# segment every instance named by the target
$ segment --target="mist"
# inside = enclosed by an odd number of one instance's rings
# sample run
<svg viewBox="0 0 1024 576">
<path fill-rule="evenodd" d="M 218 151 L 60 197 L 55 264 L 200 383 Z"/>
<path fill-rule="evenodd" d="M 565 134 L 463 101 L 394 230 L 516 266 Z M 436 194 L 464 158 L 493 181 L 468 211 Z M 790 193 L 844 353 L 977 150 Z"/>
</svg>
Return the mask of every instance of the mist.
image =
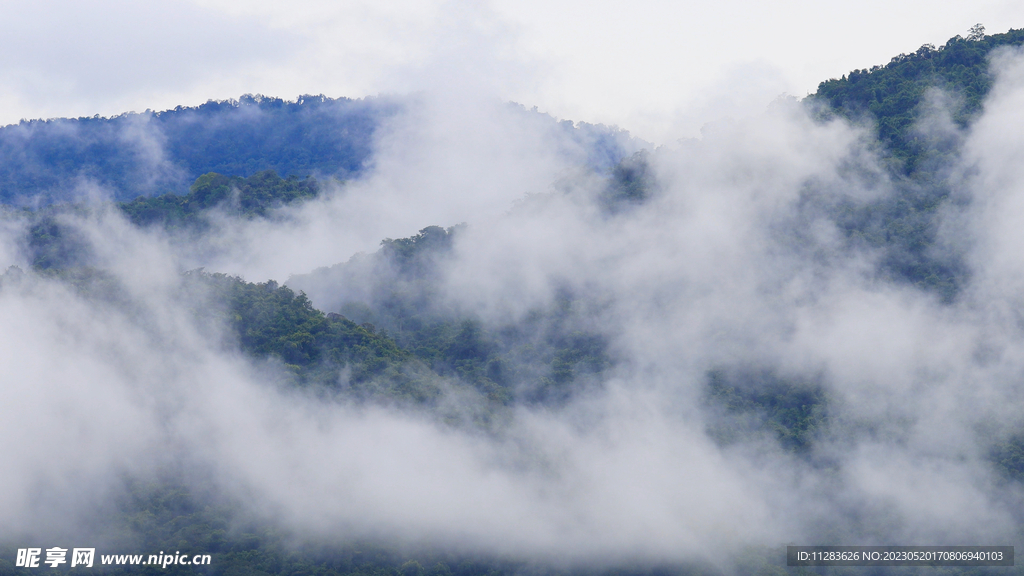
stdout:
<svg viewBox="0 0 1024 576">
<path fill-rule="evenodd" d="M 1024 272 L 1016 214 L 1024 187 L 1018 126 L 1024 92 L 1024 55 L 1004 51 L 993 61 L 998 77 L 983 114 L 965 133 L 957 173 L 959 198 L 941 211 L 939 250 L 965 261 L 971 280 L 953 301 L 880 272 L 881 250 L 846 237 L 832 215 L 834 206 L 861 206 L 896 194 L 865 127 L 813 120 L 804 106 L 784 98 L 742 117 L 707 124 L 701 138 L 663 146 L 648 155 L 654 185 L 643 202 L 608 207 L 605 178 L 589 169 L 580 144 L 498 101 L 477 94 L 455 102 L 428 92 L 377 134 L 370 174 L 261 221 L 212 216 L 213 231 L 196 240 L 131 226 L 113 209 L 61 216 L 85 237 L 95 262 L 117 288 L 111 299 L 44 274 L 7 272 L 0 290 L 0 377 L 8 397 L 0 409 L 0 460 L 0 537 L 54 534 L 116 492 L 124 477 L 151 478 L 170 467 L 192 469 L 253 516 L 285 527 L 302 538 L 331 541 L 370 538 L 479 554 L 582 564 L 702 562 L 751 547 L 790 544 L 1014 544 L 1020 529 L 1021 486 L 1000 476 L 990 461 L 993 447 L 1021 431 L 1024 349 L 1019 309 Z M 581 327 L 605 339 L 612 365 L 562 404 L 516 403 L 495 426 L 454 425 L 416 407 L 369 403 L 289 388 L 282 366 L 245 357 L 232 344 L 215 311 L 181 273 L 201 266 L 254 281 L 295 279 L 315 305 L 330 313 L 370 292 L 375 276 L 300 276 L 375 250 L 382 239 L 410 236 L 427 225 L 464 224 L 448 257 L 439 261 L 435 311 L 457 311 L 491 329 L 520 325 L 571 293 Z M 800 451 L 789 448 L 769 431 L 747 425 L 708 396 L 713 379 L 739 389 L 793 381 L 828 398 L 824 423 Z M 29 269 L 13 215 L 0 230 L 4 263 Z M 473 394 L 437 376 L 451 411 L 474 411 Z M 920 130 L 959 130 L 940 123 Z"/>
</svg>

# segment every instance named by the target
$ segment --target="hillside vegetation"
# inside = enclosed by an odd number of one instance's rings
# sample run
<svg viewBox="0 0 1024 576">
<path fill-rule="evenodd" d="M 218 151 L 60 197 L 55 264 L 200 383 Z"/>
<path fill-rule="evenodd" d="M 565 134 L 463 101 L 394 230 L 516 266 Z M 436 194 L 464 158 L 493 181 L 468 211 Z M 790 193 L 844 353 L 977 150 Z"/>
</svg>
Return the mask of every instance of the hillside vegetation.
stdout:
<svg viewBox="0 0 1024 576">
<path fill-rule="evenodd" d="M 260 172 L 273 171 L 285 178 L 352 179 L 364 173 L 375 147 L 378 128 L 407 109 L 409 102 L 394 98 L 347 99 L 305 95 L 291 101 L 249 93 L 236 100 L 209 101 L 202 105 L 161 111 L 130 112 L 110 118 L 94 117 L 27 120 L 0 128 L 0 203 L 31 206 L 75 201 L 97 188 L 110 192 L 117 201 L 128 201 L 139 196 L 184 195 L 194 180 L 207 173 L 246 178 Z M 570 136 L 585 153 L 588 166 L 601 171 L 610 169 L 624 156 L 647 144 L 616 128 L 554 119 L 518 105 L 510 105 L 526 121 L 537 121 Z"/>
<path fill-rule="evenodd" d="M 258 95 L 246 95 L 237 100 L 211 101 L 201 105 L 158 112 L 128 113 L 110 118 L 62 118 L 26 121 L 0 128 L 0 202 L 29 204 L 68 201 L 76 187 L 99 186 L 113 191 L 117 200 L 129 200 L 140 195 L 187 192 L 189 184 L 203 174 L 214 172 L 229 176 L 247 177 L 270 169 L 285 177 L 347 177 L 360 173 L 371 152 L 373 136 L 381 122 L 401 110 L 398 103 L 384 99 L 334 99 L 323 96 L 301 96 L 295 102 Z"/>
</svg>

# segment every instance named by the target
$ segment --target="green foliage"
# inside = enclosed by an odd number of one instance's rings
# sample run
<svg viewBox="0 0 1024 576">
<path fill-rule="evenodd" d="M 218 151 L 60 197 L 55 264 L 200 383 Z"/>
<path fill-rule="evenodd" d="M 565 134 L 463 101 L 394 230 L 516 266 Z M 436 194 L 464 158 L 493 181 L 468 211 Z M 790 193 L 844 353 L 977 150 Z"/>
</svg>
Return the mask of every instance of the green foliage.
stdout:
<svg viewBox="0 0 1024 576">
<path fill-rule="evenodd" d="M 372 161 L 372 146 L 377 127 L 403 109 L 401 101 L 382 97 L 357 99 L 304 95 L 292 101 L 250 93 L 236 100 L 210 101 L 195 107 L 180 107 L 160 112 L 127 113 L 110 118 L 94 117 L 29 120 L 0 128 L 0 203 L 33 205 L 73 201 L 81 194 L 75 190 L 82 183 L 96 184 L 111 191 L 118 201 L 166 193 L 185 195 L 189 184 L 201 175 L 214 172 L 230 176 L 245 176 L 268 170 L 284 175 L 349 178 L 360 175 Z M 574 144 L 590 168 L 604 174 L 624 156 L 647 144 L 616 128 L 568 121 L 559 122 L 546 115 L 510 103 L 522 120 Z"/>
<path fill-rule="evenodd" d="M 62 223 L 52 215 L 42 215 L 28 229 L 28 248 L 30 252 L 33 267 L 40 269 L 51 269 L 75 266 L 85 261 L 90 254 L 86 243 L 78 231 Z"/>
<path fill-rule="evenodd" d="M 936 246 L 939 208 L 957 200 L 961 185 L 952 169 L 959 161 L 961 134 L 931 122 L 931 117 L 949 112 L 954 126 L 962 130 L 977 116 L 994 80 L 989 69 L 989 55 L 997 48 L 1024 44 L 1024 29 L 988 36 L 978 24 L 967 39 L 956 36 L 940 47 L 925 45 L 912 54 L 901 54 L 884 66 L 876 66 L 821 83 L 816 93 L 805 100 L 824 118 L 836 116 L 871 123 L 875 128 L 881 153 L 892 180 L 894 192 L 874 202 L 855 206 L 848 202 L 831 207 L 831 214 L 852 244 L 870 247 L 883 253 L 878 270 L 885 279 L 906 282 L 936 294 L 943 302 L 953 302 L 970 277 L 959 253 Z"/>
<path fill-rule="evenodd" d="M 211 101 L 197 107 L 181 107 L 161 112 L 129 113 L 110 118 L 99 117 L 26 121 L 0 128 L 0 202 L 66 202 L 74 199 L 76 184 L 89 180 L 113 191 L 116 200 L 125 200 L 161 192 L 185 193 L 189 184 L 202 174 L 215 172 L 230 176 L 244 176 L 270 170 L 286 175 L 333 177 L 359 174 L 370 155 L 373 135 L 382 120 L 399 112 L 399 104 L 379 97 L 356 100 L 305 95 L 291 102 L 259 95 L 245 95 L 237 100 Z"/>
<path fill-rule="evenodd" d="M 568 402 L 573 396 L 582 392 L 608 368 L 612 365 L 607 349 L 607 340 L 602 335 L 587 331 L 557 326 L 551 327 L 535 352 L 540 352 L 539 356 L 533 359 L 533 363 L 550 368 L 537 377 L 536 385 L 528 388 L 521 393 L 523 400 L 551 405 L 559 405 Z M 523 362 L 524 358 L 521 353 L 512 356 Z M 524 363 L 529 366 L 529 361 Z"/>
<path fill-rule="evenodd" d="M 654 175 L 650 165 L 650 154 L 645 150 L 641 150 L 622 160 L 612 170 L 611 177 L 601 198 L 607 210 L 615 212 L 631 205 L 640 204 L 648 198 L 653 190 L 654 182 Z"/>
<path fill-rule="evenodd" d="M 990 452 L 990 459 L 998 472 L 1007 479 L 1019 482 L 1024 481 L 1024 434 L 1018 433 L 994 445 Z"/>
<path fill-rule="evenodd" d="M 85 237 L 81 231 L 69 223 L 69 219 L 84 216 L 89 212 L 85 206 L 65 205 L 57 205 L 43 208 L 35 212 L 23 210 L 19 216 L 26 219 L 28 223 L 26 234 L 23 243 L 33 268 L 38 269 L 57 269 L 89 265 L 93 255 Z"/>
<path fill-rule="evenodd" d="M 926 44 L 912 54 L 902 54 L 893 58 L 889 64 L 851 72 L 841 78 L 822 82 L 808 101 L 827 104 L 829 112 L 853 119 L 868 116 L 875 121 L 879 138 L 906 175 L 913 173 L 926 158 L 925 152 L 930 147 L 926 136 L 912 130 L 926 107 L 925 94 L 929 88 L 938 88 L 958 99 L 960 104 L 952 110 L 953 121 L 963 128 L 976 115 L 993 82 L 987 59 L 993 49 L 1003 46 L 1017 46 L 1024 43 L 1024 30 L 1011 30 L 1007 33 L 988 36 L 974 35 L 966 39 L 957 35 L 939 48 Z"/>
<path fill-rule="evenodd" d="M 420 276 L 432 272 L 435 258 L 444 255 L 451 250 L 454 238 L 465 225 L 459 225 L 447 229 L 437 226 L 429 226 L 419 231 L 417 235 L 407 238 L 397 240 L 388 238 L 381 242 L 381 252 L 383 257 L 389 259 L 403 274 Z"/>
<path fill-rule="evenodd" d="M 795 382 L 779 378 L 771 371 L 728 371 L 719 369 L 709 372 L 705 400 L 719 410 L 721 419 L 713 424 L 708 432 L 719 441 L 726 444 L 761 433 L 772 435 L 784 448 L 798 452 L 804 452 L 810 449 L 815 438 L 824 431 L 828 422 L 828 398 L 821 385 L 811 382 Z"/>
<path fill-rule="evenodd" d="M 472 385 L 495 405 L 508 404 L 512 396 L 503 368 L 503 361 L 492 335 L 485 332 L 478 321 L 450 310 L 441 310 L 436 307 L 441 279 L 439 267 L 448 257 L 462 225 L 446 229 L 436 226 L 428 226 L 410 238 L 382 240 L 381 248 L 373 257 L 373 276 L 364 280 L 371 283 L 370 299 L 366 302 L 345 301 L 335 308 L 365 325 L 383 327 L 396 341 L 439 375 L 458 378 Z M 346 282 L 344 265 L 322 273 L 334 275 L 331 282 Z M 294 276 L 288 283 L 303 287 L 306 279 Z"/>
<path fill-rule="evenodd" d="M 881 255 L 878 265 L 879 276 L 888 281 L 904 282 L 933 293 L 944 303 L 952 302 L 969 279 L 968 268 L 957 251 L 937 247 L 939 223 L 937 216 L 941 207 L 951 201 L 951 185 L 947 182 L 923 183 L 905 180 L 896 182 L 896 188 L 891 194 L 872 202 L 856 204 L 845 199 L 828 206 L 812 208 L 826 210 L 852 247 L 874 249 Z"/>
<path fill-rule="evenodd" d="M 256 218 L 269 217 L 274 209 L 315 197 L 322 187 L 315 179 L 280 178 L 272 169 L 244 178 L 211 173 L 199 177 L 185 196 L 171 194 L 155 197 L 142 197 L 116 205 L 132 223 L 141 226 L 159 226 L 171 230 L 184 230 L 195 233 L 205 231 L 208 225 L 205 217 L 211 209 L 223 209 L 227 215 L 242 218 Z M 70 217 L 82 217 L 103 206 L 75 205 L 51 205 L 36 211 L 23 210 L 7 217 L 28 219 L 28 225 L 24 245 L 33 268 L 37 270 L 52 270 L 93 266 L 93 256 L 89 243 L 81 231 L 69 223 Z"/>
<path fill-rule="evenodd" d="M 564 291 L 550 309 L 535 311 L 519 323 L 495 326 L 485 323 L 477 315 L 446 306 L 442 290 L 444 266 L 463 227 L 443 228 L 431 225 L 410 238 L 385 240 L 377 253 L 290 279 L 288 285 L 308 291 L 329 310 L 335 310 L 356 321 L 382 327 L 403 347 L 441 376 L 453 377 L 473 386 L 495 407 L 516 402 L 540 402 L 557 406 L 582 391 L 610 365 L 605 338 L 586 326 L 587 318 L 580 305 L 584 300 Z M 329 297 L 339 292 L 337 286 L 368 285 L 365 295 L 334 300 Z"/>
<path fill-rule="evenodd" d="M 289 288 L 270 281 L 263 283 L 248 283 L 236 277 L 192 271 L 188 276 L 211 290 L 214 310 L 218 310 L 236 338 L 241 350 L 257 358 L 278 360 L 289 370 L 300 384 L 315 383 L 335 387 L 343 383 L 365 391 L 365 385 L 386 375 L 389 388 L 377 391 L 415 401 L 426 401 L 438 392 L 425 381 L 420 381 L 401 370 L 412 357 L 385 334 L 375 332 L 372 326 L 361 326 L 337 314 L 326 314 L 314 308 L 304 293 L 296 294 Z"/>
<path fill-rule="evenodd" d="M 294 202 L 315 197 L 320 189 L 319 183 L 311 178 L 300 180 L 294 176 L 283 180 L 272 169 L 244 178 L 213 173 L 203 174 L 192 185 L 188 194 L 184 196 L 169 194 L 157 197 L 138 197 L 129 202 L 118 205 L 131 222 L 137 225 L 159 225 L 169 228 L 201 226 L 201 215 L 217 207 L 222 207 L 230 213 L 243 218 L 266 217 L 269 211 Z"/>
</svg>

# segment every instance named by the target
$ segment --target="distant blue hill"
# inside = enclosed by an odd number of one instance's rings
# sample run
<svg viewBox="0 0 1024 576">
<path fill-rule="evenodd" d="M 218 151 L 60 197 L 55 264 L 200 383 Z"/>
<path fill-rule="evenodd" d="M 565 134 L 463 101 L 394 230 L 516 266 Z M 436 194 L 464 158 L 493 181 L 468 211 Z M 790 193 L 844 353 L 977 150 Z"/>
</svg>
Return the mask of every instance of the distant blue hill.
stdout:
<svg viewBox="0 0 1024 576">
<path fill-rule="evenodd" d="M 283 175 L 346 176 L 358 173 L 371 151 L 372 135 L 382 119 L 395 114 L 401 107 L 394 101 L 381 98 L 352 99 L 303 96 L 294 101 L 247 94 L 237 100 L 211 101 L 197 107 L 180 107 L 162 112 L 128 113 L 110 118 L 64 118 L 26 121 L 0 128 L 0 202 L 11 204 L 46 204 L 70 199 L 93 182 L 113 191 L 117 200 L 168 192 L 185 193 L 198 176 L 212 171 L 230 176 L 248 176 L 264 170 L 274 170 Z"/>
<path fill-rule="evenodd" d="M 113 192 L 114 200 L 125 201 L 138 197 L 172 193 L 185 195 L 199 176 L 212 172 L 231 177 L 248 177 L 271 169 L 283 177 L 357 177 L 373 152 L 373 135 L 382 122 L 402 110 L 404 103 L 394 98 L 334 99 L 323 96 L 301 96 L 293 102 L 260 95 L 244 95 L 237 100 L 211 101 L 196 107 L 180 107 L 161 112 L 128 113 L 109 118 L 100 117 L 25 121 L 0 128 L 0 203 L 35 206 L 76 200 L 97 186 Z M 561 121 L 514 104 L 526 116 L 547 123 L 553 131 L 564 131 L 585 152 L 587 165 L 606 173 L 623 158 L 648 145 L 617 128 Z"/>
</svg>

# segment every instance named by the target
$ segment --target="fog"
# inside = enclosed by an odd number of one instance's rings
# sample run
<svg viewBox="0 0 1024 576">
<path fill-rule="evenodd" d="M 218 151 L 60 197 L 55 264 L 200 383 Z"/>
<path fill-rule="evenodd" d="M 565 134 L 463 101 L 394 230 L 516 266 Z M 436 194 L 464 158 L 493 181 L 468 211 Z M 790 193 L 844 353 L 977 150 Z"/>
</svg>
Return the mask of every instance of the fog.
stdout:
<svg viewBox="0 0 1024 576">
<path fill-rule="evenodd" d="M 587 563 L 700 561 L 752 547 L 788 544 L 1010 544 L 1020 530 L 1020 486 L 999 476 L 989 459 L 992 446 L 1021 430 L 1024 353 L 1020 315 L 1024 263 L 1017 215 L 1024 197 L 1024 143 L 1018 133 L 1024 88 L 1024 56 L 1006 51 L 994 59 L 998 79 L 981 118 L 966 133 L 956 176 L 958 198 L 941 212 L 942 250 L 966 259 L 970 281 L 954 301 L 879 273 L 880 249 L 847 240 L 828 212 L 840 202 L 861 206 L 895 193 L 863 127 L 812 121 L 801 105 L 787 99 L 705 127 L 703 137 L 660 148 L 649 156 L 656 183 L 647 201 L 610 211 L 602 201 L 603 179 L 585 170 L 585 151 L 540 123 L 531 123 L 495 98 L 427 93 L 379 134 L 373 166 L 366 177 L 258 222 L 213 216 L 214 231 L 195 241 L 129 226 L 114 210 L 64 217 L 87 237 L 96 261 L 120 286 L 117 299 L 90 296 L 46 275 L 8 273 L 0 291 L 0 374 L 7 396 L 1 408 L 0 536 L 45 535 L 69 529 L 129 477 L 149 478 L 172 466 L 195 470 L 251 514 L 313 539 L 369 538 L 520 558 Z M 180 272 L 200 266 L 257 281 L 286 279 L 375 250 L 380 239 L 408 236 L 427 225 L 449 226 L 468 223 L 443 266 L 436 304 L 498 328 L 549 308 L 567 290 L 582 303 L 589 328 L 607 338 L 614 362 L 595 385 L 557 406 L 523 403 L 493 430 L 451 425 L 421 410 L 327 398 L 288 388 L 274 364 L 252 361 L 233 349 Z M 792 381 L 818 383 L 829 396 L 828 422 L 805 453 L 789 450 L 770 434 L 753 433 L 725 443 L 712 432 L 729 416 L 707 401 L 708 374 L 718 369 L 726 374 L 770 373 Z M 4 263 L 28 269 L 14 219 L 0 233 Z M 307 292 L 317 306 L 366 287 L 322 284 Z M 957 130 L 938 121 L 920 130 Z"/>
</svg>

